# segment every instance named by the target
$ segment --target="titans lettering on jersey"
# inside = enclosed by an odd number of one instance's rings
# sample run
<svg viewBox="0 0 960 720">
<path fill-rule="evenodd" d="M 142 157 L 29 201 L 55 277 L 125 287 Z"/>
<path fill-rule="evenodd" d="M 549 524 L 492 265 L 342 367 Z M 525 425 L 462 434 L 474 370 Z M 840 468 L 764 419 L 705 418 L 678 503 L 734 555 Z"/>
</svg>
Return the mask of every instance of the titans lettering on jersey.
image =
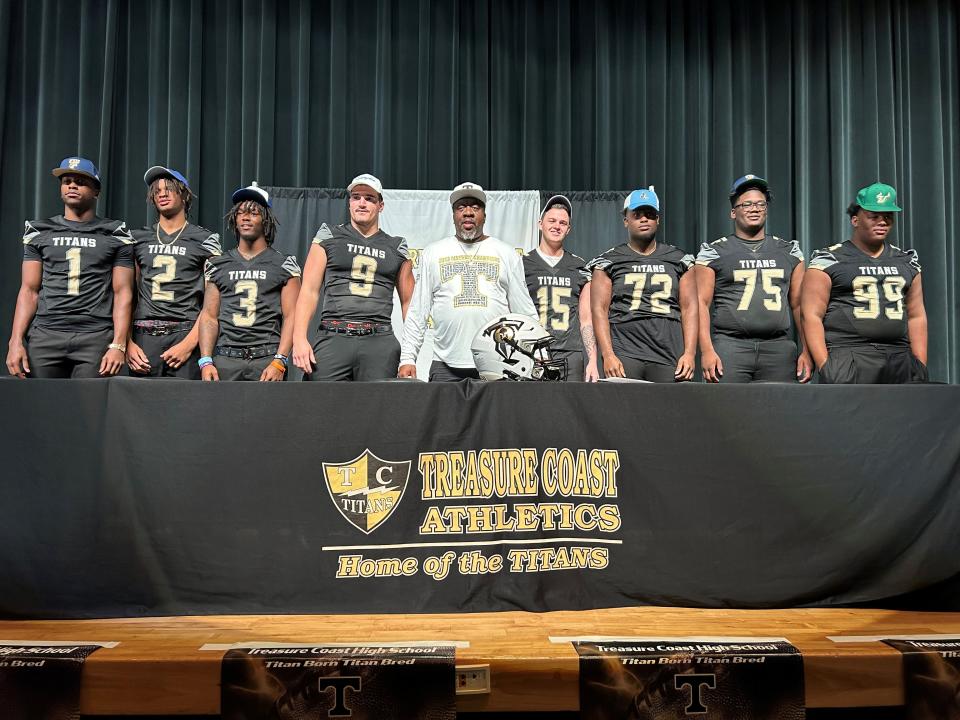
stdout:
<svg viewBox="0 0 960 720">
<path fill-rule="evenodd" d="M 567 351 L 582 350 L 579 316 L 579 300 L 582 289 L 591 277 L 585 266 L 587 261 L 565 250 L 557 265 L 553 266 L 546 262 L 535 249 L 523 256 L 524 273 L 528 290 L 538 311 L 541 325 L 556 339 L 551 349 Z"/>
<path fill-rule="evenodd" d="M 675 364 L 684 350 L 680 317 L 679 290 L 680 279 L 693 265 L 694 257 L 671 245 L 659 243 L 650 255 L 641 255 L 625 243 L 605 252 L 586 266 L 590 270 L 601 270 L 611 278 L 611 301 L 609 311 L 612 344 L 615 353 L 640 360 L 665 364 Z"/>
<path fill-rule="evenodd" d="M 369 238 L 359 233 L 350 223 L 330 227 L 322 224 L 312 242 L 324 248 L 327 260 L 323 284 L 322 320 L 344 319 L 389 324 L 391 320 L 394 291 L 398 274 L 402 265 L 410 256 L 405 238 L 390 236 L 381 230 Z"/>
<path fill-rule="evenodd" d="M 112 267 L 117 266 L 133 268 L 132 238 L 122 221 L 98 218 L 88 222 L 73 222 L 57 216 L 46 220 L 29 221 L 25 224 L 23 260 L 42 262 L 42 282 L 34 324 L 40 327 L 56 330 L 96 331 L 112 327 L 113 292 L 112 287 Z"/>
<path fill-rule="evenodd" d="M 246 261 L 235 247 L 223 255 L 211 257 L 206 263 L 205 278 L 218 288 L 221 297 L 219 318 L 220 328 L 218 344 L 245 347 L 275 343 L 279 342 L 282 321 L 281 292 L 289 279 L 300 277 L 301 271 L 295 257 L 283 255 L 270 246 L 252 259 Z"/>
<path fill-rule="evenodd" d="M 201 307 L 203 292 L 203 269 L 208 258 L 222 254 L 219 235 L 199 226 L 188 224 L 183 230 L 169 235 L 160 230 L 155 226 L 133 231 L 135 257 L 140 273 L 140 279 L 135 319 L 165 320 L 182 322 L 195 319 Z"/>
<path fill-rule="evenodd" d="M 825 249 L 817 250 L 811 258 L 809 267 L 824 271 L 831 278 L 831 294 L 823 322 L 827 347 L 871 343 L 879 343 L 905 346 L 909 344 L 905 299 L 913 280 L 921 271 L 916 250 L 910 249 L 905 251 L 886 243 L 880 257 L 872 258 L 850 242 L 845 242 Z"/>
<path fill-rule="evenodd" d="M 711 313 L 711 328 L 715 332 L 740 338 L 773 338 L 785 336 L 791 327 L 789 291 L 792 272 L 804 259 L 798 243 L 767 235 L 759 242 L 742 241 L 733 234 L 703 245 L 696 259 L 696 264 L 711 268 L 715 273 L 715 285 Z"/>
</svg>

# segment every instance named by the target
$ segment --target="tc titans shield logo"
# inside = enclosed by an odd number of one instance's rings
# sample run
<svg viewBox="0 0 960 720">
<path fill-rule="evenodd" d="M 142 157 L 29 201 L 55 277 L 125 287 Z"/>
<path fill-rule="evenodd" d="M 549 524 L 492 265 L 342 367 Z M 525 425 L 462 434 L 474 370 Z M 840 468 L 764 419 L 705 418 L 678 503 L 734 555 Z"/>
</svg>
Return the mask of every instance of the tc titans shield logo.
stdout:
<svg viewBox="0 0 960 720">
<path fill-rule="evenodd" d="M 366 534 L 370 533 L 390 516 L 400 501 L 406 488 L 412 461 L 389 461 L 381 459 L 367 449 L 360 456 L 348 462 L 339 464 L 323 462 L 323 467 L 326 486 L 335 505 L 347 521 Z"/>
</svg>

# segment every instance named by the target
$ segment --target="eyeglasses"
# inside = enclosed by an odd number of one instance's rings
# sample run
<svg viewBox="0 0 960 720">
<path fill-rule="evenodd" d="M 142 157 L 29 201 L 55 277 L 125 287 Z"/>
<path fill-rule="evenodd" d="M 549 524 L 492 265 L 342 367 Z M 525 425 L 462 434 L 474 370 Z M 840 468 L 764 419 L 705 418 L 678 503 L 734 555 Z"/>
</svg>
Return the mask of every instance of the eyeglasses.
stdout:
<svg viewBox="0 0 960 720">
<path fill-rule="evenodd" d="M 763 210 L 767 208 L 768 203 L 765 201 L 748 201 L 732 206 L 735 208 L 741 208 L 744 210 L 749 210 L 753 208 L 757 208 L 759 210 Z"/>
<path fill-rule="evenodd" d="M 365 199 L 366 203 L 375 204 L 379 202 L 378 198 L 372 195 L 363 194 L 357 193 L 352 193 L 350 196 L 350 200 L 353 202 L 358 202 Z"/>
<path fill-rule="evenodd" d="M 635 219 L 644 218 L 655 221 L 659 219 L 659 214 L 655 209 L 647 207 L 643 207 L 632 210 L 631 213 Z"/>
</svg>

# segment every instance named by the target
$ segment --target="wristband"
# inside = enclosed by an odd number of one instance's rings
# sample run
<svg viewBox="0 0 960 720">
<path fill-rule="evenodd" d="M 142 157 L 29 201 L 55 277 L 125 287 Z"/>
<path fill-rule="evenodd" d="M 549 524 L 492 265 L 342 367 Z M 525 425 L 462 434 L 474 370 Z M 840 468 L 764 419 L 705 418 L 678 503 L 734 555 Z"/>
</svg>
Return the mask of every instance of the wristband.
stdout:
<svg viewBox="0 0 960 720">
<path fill-rule="evenodd" d="M 285 369 L 288 365 L 288 357 L 280 353 L 276 353 L 274 357 L 275 360 L 277 360 L 283 364 Z"/>
<path fill-rule="evenodd" d="M 271 361 L 270 365 L 274 368 L 283 373 L 286 373 L 287 369 L 287 365 L 283 363 L 276 358 Z"/>
<path fill-rule="evenodd" d="M 213 365 L 213 358 L 210 356 L 204 356 L 198 359 L 198 365 L 201 369 L 208 365 Z"/>
</svg>

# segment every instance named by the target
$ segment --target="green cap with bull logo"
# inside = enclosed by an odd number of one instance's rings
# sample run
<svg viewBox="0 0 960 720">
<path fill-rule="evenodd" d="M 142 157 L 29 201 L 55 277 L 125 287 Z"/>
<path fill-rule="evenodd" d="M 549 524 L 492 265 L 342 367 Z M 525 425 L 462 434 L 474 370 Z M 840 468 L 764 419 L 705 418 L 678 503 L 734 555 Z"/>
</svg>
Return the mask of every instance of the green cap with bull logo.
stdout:
<svg viewBox="0 0 960 720">
<path fill-rule="evenodd" d="M 902 209 L 897 205 L 897 195 L 896 191 L 892 186 L 882 183 L 876 183 L 859 190 L 856 197 L 856 204 L 862 209 L 873 212 L 901 212 Z"/>
</svg>

